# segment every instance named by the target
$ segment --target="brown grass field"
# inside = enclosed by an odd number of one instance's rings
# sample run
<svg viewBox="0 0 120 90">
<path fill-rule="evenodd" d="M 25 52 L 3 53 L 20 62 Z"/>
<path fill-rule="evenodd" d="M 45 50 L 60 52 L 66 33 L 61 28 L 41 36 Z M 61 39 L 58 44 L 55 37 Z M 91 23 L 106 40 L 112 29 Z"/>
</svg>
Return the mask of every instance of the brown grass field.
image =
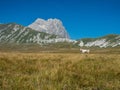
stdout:
<svg viewBox="0 0 120 90">
<path fill-rule="evenodd" d="M 0 90 L 120 90 L 120 54 L 119 52 L 111 53 L 100 53 L 96 51 L 96 55 L 95 52 L 90 54 L 83 54 L 75 52 L 70 53 L 52 53 L 46 52 L 48 53 L 43 52 L 39 53 L 35 53 L 15 52 L 0 52 Z"/>
</svg>

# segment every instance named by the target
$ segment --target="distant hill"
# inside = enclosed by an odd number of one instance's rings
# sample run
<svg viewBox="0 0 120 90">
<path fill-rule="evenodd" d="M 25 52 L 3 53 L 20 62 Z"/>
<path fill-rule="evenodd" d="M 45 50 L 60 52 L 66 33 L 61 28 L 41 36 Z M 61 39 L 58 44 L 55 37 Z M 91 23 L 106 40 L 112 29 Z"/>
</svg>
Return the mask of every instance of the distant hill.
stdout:
<svg viewBox="0 0 120 90">
<path fill-rule="evenodd" d="M 94 38 L 84 38 L 77 41 L 79 42 L 77 42 L 80 47 L 101 47 L 99 48 L 105 47 L 103 48 L 109 47 L 113 47 L 120 46 L 120 35 L 114 34 L 110 34 L 102 37 Z"/>
</svg>

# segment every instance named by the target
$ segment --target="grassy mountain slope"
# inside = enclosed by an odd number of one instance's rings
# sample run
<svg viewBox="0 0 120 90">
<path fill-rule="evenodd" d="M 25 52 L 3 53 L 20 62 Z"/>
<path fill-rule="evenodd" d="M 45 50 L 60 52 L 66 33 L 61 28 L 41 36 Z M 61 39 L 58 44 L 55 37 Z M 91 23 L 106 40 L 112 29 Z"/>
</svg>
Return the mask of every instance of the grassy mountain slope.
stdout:
<svg viewBox="0 0 120 90">
<path fill-rule="evenodd" d="M 39 43 L 37 44 L 45 43 L 45 40 L 56 38 L 56 35 L 51 35 L 43 32 L 39 32 L 27 27 L 22 26 L 14 23 L 9 23 L 11 24 L 0 24 L 0 42 L 3 43 Z"/>
<path fill-rule="evenodd" d="M 85 38 L 78 40 L 78 44 L 82 47 L 83 46 L 91 47 L 95 46 L 100 47 L 112 47 L 119 46 L 120 44 L 120 35 L 114 34 L 110 34 L 102 37 L 96 38 Z"/>
</svg>

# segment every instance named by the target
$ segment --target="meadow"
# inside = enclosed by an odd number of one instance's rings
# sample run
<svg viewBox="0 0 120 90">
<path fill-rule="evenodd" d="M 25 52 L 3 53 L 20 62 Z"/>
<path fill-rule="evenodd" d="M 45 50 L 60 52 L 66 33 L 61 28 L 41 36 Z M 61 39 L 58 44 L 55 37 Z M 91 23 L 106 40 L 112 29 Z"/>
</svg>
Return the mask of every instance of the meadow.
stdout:
<svg viewBox="0 0 120 90">
<path fill-rule="evenodd" d="M 120 54 L 118 53 L 99 53 L 84 54 L 78 53 L 52 53 L 46 52 L 48 53 L 43 52 L 39 53 L 35 53 L 15 52 L 0 52 L 0 90 L 120 90 Z"/>
</svg>

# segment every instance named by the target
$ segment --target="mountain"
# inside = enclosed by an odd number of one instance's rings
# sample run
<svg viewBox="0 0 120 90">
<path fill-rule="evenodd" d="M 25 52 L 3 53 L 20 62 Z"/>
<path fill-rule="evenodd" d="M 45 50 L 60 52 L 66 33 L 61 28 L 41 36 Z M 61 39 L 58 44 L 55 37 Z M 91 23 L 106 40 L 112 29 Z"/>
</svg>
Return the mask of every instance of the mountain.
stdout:
<svg viewBox="0 0 120 90">
<path fill-rule="evenodd" d="M 85 38 L 77 40 L 73 40 L 69 39 L 69 37 L 64 27 L 63 26 L 61 21 L 56 19 L 49 19 L 46 21 L 42 19 L 37 19 L 31 26 L 33 25 L 34 26 L 37 28 L 41 27 L 42 28 L 38 30 L 34 30 L 34 29 L 29 27 L 25 27 L 21 25 L 14 23 L 4 24 L 0 24 L 0 43 L 1 45 L 5 43 L 16 44 L 31 44 L 48 45 L 53 45 L 54 48 L 54 45 L 61 47 L 61 46 L 64 47 L 65 45 L 68 46 L 72 46 L 79 47 L 77 46 L 84 47 L 101 47 L 99 48 L 113 47 L 120 46 L 120 35 L 114 34 L 110 34 L 102 37 L 94 38 Z M 35 24 L 38 23 L 39 25 L 39 27 Z M 51 25 L 50 27 L 50 22 L 52 22 Z M 60 33 L 57 32 L 61 31 L 61 33 Z M 57 33 L 59 34 L 58 36 Z M 44 26 L 41 26 L 42 25 Z M 44 28 L 46 29 L 43 29 Z M 59 42 L 61 43 L 58 43 Z"/>
<path fill-rule="evenodd" d="M 63 22 L 58 19 L 50 19 L 46 20 L 38 18 L 38 19 L 34 21 L 36 22 L 34 22 L 28 26 L 28 27 L 33 29 L 37 31 L 43 32 L 56 35 L 60 38 L 68 38 L 69 40 L 69 36 L 65 28 L 62 23 Z"/>
<path fill-rule="evenodd" d="M 0 24 L 0 43 L 19 43 L 17 44 L 24 43 L 30 43 L 43 44 L 50 43 L 63 42 L 67 41 L 68 42 L 73 42 L 73 41 L 67 38 L 60 38 L 56 35 L 52 34 L 50 34 L 43 32 L 37 31 L 28 27 L 25 27 L 21 25 L 14 23 L 10 23 L 8 24 Z"/>
<path fill-rule="evenodd" d="M 27 27 L 25 27 L 21 25 L 13 23 L 9 23 L 11 24 L 0 24 L 0 42 L 3 43 L 40 43 L 45 42 L 42 40 L 46 40 L 56 38 L 56 35 L 51 35 L 43 32 L 39 32 Z"/>
<path fill-rule="evenodd" d="M 77 41 L 79 42 L 77 42 L 80 47 L 101 47 L 99 48 L 105 47 L 103 48 L 109 47 L 113 47 L 120 46 L 120 35 L 114 34 L 110 34 L 102 37 L 96 38 L 84 38 Z"/>
</svg>

